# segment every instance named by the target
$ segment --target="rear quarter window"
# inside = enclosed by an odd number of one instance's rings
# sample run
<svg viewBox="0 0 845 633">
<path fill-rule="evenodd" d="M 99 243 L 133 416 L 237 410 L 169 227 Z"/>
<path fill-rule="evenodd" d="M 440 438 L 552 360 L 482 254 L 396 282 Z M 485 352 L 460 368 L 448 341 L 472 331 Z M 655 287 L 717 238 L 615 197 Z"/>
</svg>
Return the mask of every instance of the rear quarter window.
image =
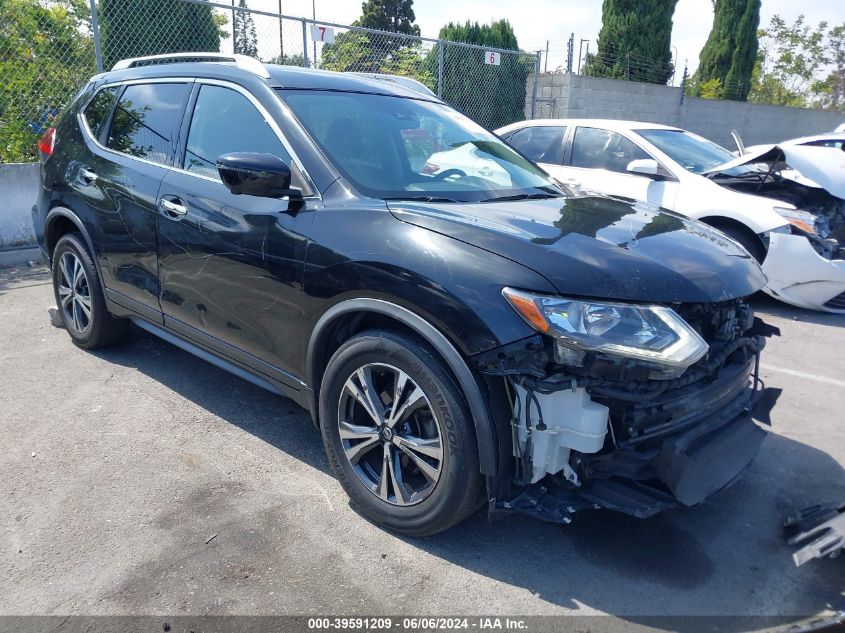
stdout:
<svg viewBox="0 0 845 633">
<path fill-rule="evenodd" d="M 117 85 L 99 90 L 93 98 L 88 103 L 83 112 L 83 117 L 91 133 L 95 138 L 99 139 L 118 90 Z"/>
</svg>

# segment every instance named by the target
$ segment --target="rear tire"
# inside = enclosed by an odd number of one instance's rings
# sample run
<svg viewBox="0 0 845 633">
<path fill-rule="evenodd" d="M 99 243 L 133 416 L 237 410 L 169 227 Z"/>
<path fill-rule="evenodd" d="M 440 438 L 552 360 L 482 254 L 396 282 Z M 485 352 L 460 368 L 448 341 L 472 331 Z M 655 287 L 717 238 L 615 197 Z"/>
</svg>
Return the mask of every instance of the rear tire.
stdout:
<svg viewBox="0 0 845 633">
<path fill-rule="evenodd" d="M 426 536 L 445 530 L 466 518 L 478 509 L 483 490 L 473 423 L 462 394 L 435 354 L 423 343 L 412 337 L 386 330 L 370 330 L 357 335 L 343 343 L 328 362 L 320 390 L 320 421 L 326 453 L 339 481 L 359 511 L 376 523 L 394 531 L 413 536 Z"/>
<path fill-rule="evenodd" d="M 128 320 L 114 318 L 107 309 L 104 295 L 93 259 L 79 233 L 70 233 L 61 237 L 54 250 L 52 258 L 52 278 L 57 308 L 65 328 L 77 346 L 87 349 L 95 349 L 110 345 L 124 338 L 128 328 Z"/>
</svg>

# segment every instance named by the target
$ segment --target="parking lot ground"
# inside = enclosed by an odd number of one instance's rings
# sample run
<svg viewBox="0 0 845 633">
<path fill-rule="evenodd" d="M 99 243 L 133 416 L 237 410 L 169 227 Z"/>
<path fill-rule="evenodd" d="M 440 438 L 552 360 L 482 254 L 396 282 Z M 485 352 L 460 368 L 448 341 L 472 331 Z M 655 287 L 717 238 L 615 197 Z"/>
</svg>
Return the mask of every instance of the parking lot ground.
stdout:
<svg viewBox="0 0 845 633">
<path fill-rule="evenodd" d="M 645 521 L 603 511 L 581 513 L 571 526 L 550 525 L 517 515 L 490 523 L 483 511 L 446 533 L 424 539 L 399 538 L 358 516 L 328 469 L 320 438 L 304 411 L 139 330 L 123 345 L 92 353 L 76 348 L 63 330 L 50 326 L 46 308 L 54 302 L 45 268 L 0 269 L 0 570 L 0 614 L 519 614 L 610 614 L 623 623 L 642 623 L 656 615 L 780 615 L 787 621 L 845 610 L 845 559 L 815 561 L 796 569 L 780 529 L 780 516 L 814 503 L 845 501 L 845 318 L 793 309 L 765 298 L 756 301 L 759 314 L 784 332 L 764 353 L 761 372 L 767 384 L 785 389 L 773 416 L 773 428 L 754 464 L 738 483 L 699 507 L 674 510 Z"/>
</svg>

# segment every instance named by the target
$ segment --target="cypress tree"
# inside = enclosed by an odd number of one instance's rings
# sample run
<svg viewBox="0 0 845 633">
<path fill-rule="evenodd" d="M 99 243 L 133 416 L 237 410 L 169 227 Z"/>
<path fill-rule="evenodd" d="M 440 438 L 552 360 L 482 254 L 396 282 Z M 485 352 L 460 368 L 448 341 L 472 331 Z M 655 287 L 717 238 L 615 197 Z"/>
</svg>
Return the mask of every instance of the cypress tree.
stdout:
<svg viewBox="0 0 845 633">
<path fill-rule="evenodd" d="M 251 57 L 258 58 L 257 42 L 257 38 L 255 26 L 252 14 L 247 11 L 236 11 L 233 20 L 233 48 L 235 53 L 246 55 Z M 238 8 L 246 9 L 247 7 L 245 0 L 239 0 Z"/>
<path fill-rule="evenodd" d="M 585 65 L 585 71 L 587 75 L 624 79 L 661 84 L 665 84 L 673 73 L 671 45 L 672 20 L 677 0 L 604 0 L 602 7 L 602 25 L 598 40 L 598 53 L 589 56 Z"/>
<path fill-rule="evenodd" d="M 761 0 L 715 0 L 713 26 L 706 42 L 700 54 L 699 66 L 693 78 L 691 93 L 700 96 L 706 92 L 713 96 L 742 101 L 746 101 L 751 85 L 751 80 L 758 49 L 757 29 L 759 25 Z"/>
<path fill-rule="evenodd" d="M 168 53 L 198 51 L 219 53 L 220 39 L 218 28 L 214 21 L 211 8 L 199 3 L 191 3 L 178 0 L 100 0 L 99 10 L 101 19 L 104 66 L 109 69 L 116 61 L 125 58 Z"/>
<path fill-rule="evenodd" d="M 413 10 L 413 0 L 366 0 L 362 5 L 362 16 L 352 25 L 368 28 L 411 35 L 420 35 L 419 26 L 415 24 L 415 14 Z"/>
</svg>

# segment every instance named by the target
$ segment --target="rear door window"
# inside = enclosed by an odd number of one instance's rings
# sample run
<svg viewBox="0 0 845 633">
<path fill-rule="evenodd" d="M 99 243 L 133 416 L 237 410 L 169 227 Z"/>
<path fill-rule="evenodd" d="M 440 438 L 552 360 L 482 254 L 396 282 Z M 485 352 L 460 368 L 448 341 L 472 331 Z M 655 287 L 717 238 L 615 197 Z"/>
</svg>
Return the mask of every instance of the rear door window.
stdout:
<svg viewBox="0 0 845 633">
<path fill-rule="evenodd" d="M 84 118 L 92 135 L 99 140 L 103 127 L 110 112 L 116 94 L 119 88 L 117 85 L 99 90 L 87 105 L 83 113 Z"/>
<path fill-rule="evenodd" d="M 150 83 L 128 85 L 118 100 L 107 141 L 107 147 L 119 152 L 158 163 L 167 164 L 171 153 L 174 126 L 181 112 L 187 84 L 181 83 Z"/>
<path fill-rule="evenodd" d="M 634 160 L 651 158 L 647 153 L 631 141 L 619 134 L 605 129 L 579 126 L 576 130 L 572 147 L 571 166 L 575 167 L 607 170 L 622 173 L 627 173 L 627 165 Z"/>
<path fill-rule="evenodd" d="M 561 164 L 563 157 L 563 140 L 567 128 L 563 126 L 529 126 L 513 133 L 508 139 L 509 144 L 529 159 L 537 163 Z"/>
</svg>

